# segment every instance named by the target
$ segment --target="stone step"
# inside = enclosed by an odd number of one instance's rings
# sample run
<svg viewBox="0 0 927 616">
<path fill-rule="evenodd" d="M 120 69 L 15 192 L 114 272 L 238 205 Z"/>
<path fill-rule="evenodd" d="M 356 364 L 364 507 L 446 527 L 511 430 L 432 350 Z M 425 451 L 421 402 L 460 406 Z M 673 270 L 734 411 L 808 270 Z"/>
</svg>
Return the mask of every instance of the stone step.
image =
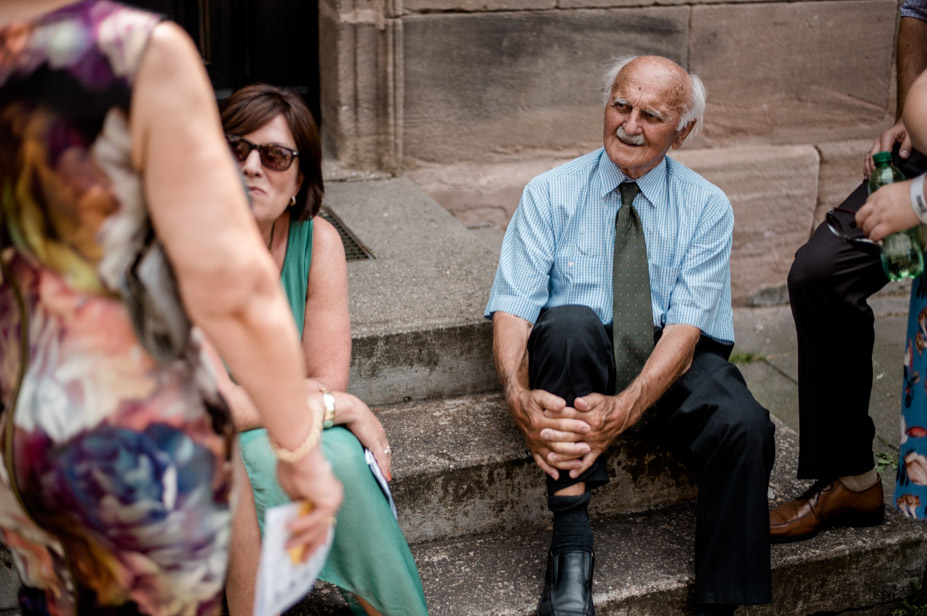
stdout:
<svg viewBox="0 0 927 616">
<path fill-rule="evenodd" d="M 834 529 L 804 543 L 775 546 L 772 551 L 774 604 L 738 610 L 739 615 L 782 615 L 829 614 L 886 604 L 906 595 L 911 582 L 920 581 L 927 544 L 921 525 L 894 515 L 876 530 Z M 596 517 L 594 524 L 596 535 L 596 563 L 594 597 L 597 613 L 643 616 L 667 616 L 691 613 L 695 508 L 691 503 L 643 513 Z M 543 583 L 549 531 L 533 529 L 418 546 L 414 549 L 432 615 L 533 615 Z"/>
<path fill-rule="evenodd" d="M 409 403 L 377 409 L 394 450 L 392 492 L 401 514 L 400 521 L 408 540 L 413 543 L 495 532 L 544 527 L 549 520 L 546 504 L 545 477 L 528 454 L 521 435 L 509 417 L 502 395 L 491 393 L 430 401 Z M 609 466 L 612 482 L 597 491 L 593 509 L 595 515 L 640 511 L 675 503 L 695 497 L 693 476 L 666 452 L 635 434 L 621 437 L 610 451 Z"/>
<path fill-rule="evenodd" d="M 883 525 L 867 529 L 832 528 L 807 541 L 772 546 L 774 600 L 770 605 L 740 608 L 737 616 L 802 616 L 816 614 L 888 614 L 909 591 L 912 583 L 921 581 L 927 559 L 927 525 L 906 519 L 890 506 L 893 477 L 885 476 L 887 516 Z M 592 515 L 596 538 L 595 602 L 597 615 L 672 616 L 691 613 L 695 514 L 694 502 L 690 501 L 636 513 L 605 513 L 597 509 Z M 432 616 L 480 615 L 521 616 L 533 615 L 542 586 L 550 530 L 543 524 L 527 524 L 493 532 L 420 543 L 413 540 L 413 547 Z M 777 420 L 777 460 L 770 483 L 771 506 L 799 494 L 804 486 L 794 479 L 797 450 L 797 434 Z M 320 583 L 316 591 L 294 609 L 291 614 L 339 615 L 348 613 L 335 589 Z M 400 521 L 411 539 L 411 527 L 420 522 L 412 512 L 416 504 L 405 496 L 399 504 Z M 406 460 L 401 465 L 405 474 L 415 465 Z M 604 492 L 597 491 L 594 501 L 602 501 Z M 539 495 L 525 495 L 525 499 L 539 499 Z"/>
<path fill-rule="evenodd" d="M 491 354 L 491 325 L 482 315 L 495 271 L 497 256 L 475 238 L 464 226 L 408 179 L 328 183 L 325 204 L 373 255 L 373 259 L 348 262 L 349 301 L 353 336 L 351 391 L 370 404 L 384 404 L 481 392 L 494 388 L 497 382 Z"/>
</svg>

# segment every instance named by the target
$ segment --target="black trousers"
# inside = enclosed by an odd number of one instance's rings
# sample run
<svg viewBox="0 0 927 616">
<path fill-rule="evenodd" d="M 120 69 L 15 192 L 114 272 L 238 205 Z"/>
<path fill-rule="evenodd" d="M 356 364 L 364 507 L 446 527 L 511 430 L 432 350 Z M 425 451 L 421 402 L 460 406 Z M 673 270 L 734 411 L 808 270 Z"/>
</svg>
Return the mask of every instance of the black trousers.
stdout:
<svg viewBox="0 0 927 616">
<path fill-rule="evenodd" d="M 874 425 L 868 414 L 872 380 L 872 353 L 874 341 L 873 314 L 867 299 L 888 283 L 878 256 L 865 253 L 832 233 L 825 223 L 821 223 L 807 243 L 798 250 L 788 276 L 789 298 L 797 335 L 799 390 L 799 478 L 828 478 L 863 473 L 874 467 L 872 444 L 875 432 Z M 895 153 L 894 162 L 909 178 L 927 170 L 927 158 L 916 151 L 904 162 Z M 867 187 L 864 181 L 840 206 L 856 212 L 867 199 Z"/>
<path fill-rule="evenodd" d="M 726 360 L 731 348 L 703 337 L 696 350 L 692 366 L 648 413 L 644 435 L 667 447 L 675 456 L 697 473 L 698 493 L 695 546 L 695 603 L 757 604 L 771 601 L 770 558 L 767 486 L 775 454 L 773 425 L 767 411 L 752 397 L 738 369 Z M 614 394 L 614 359 L 609 333 L 592 310 L 583 306 L 566 306 L 543 311 L 533 329 L 528 342 L 530 387 L 543 389 L 564 398 L 570 406 L 576 397 L 592 393 Z M 557 482 L 548 477 L 549 494 L 578 482 L 586 482 L 588 490 L 609 482 L 604 454 L 581 477 L 571 480 L 565 472 Z"/>
</svg>

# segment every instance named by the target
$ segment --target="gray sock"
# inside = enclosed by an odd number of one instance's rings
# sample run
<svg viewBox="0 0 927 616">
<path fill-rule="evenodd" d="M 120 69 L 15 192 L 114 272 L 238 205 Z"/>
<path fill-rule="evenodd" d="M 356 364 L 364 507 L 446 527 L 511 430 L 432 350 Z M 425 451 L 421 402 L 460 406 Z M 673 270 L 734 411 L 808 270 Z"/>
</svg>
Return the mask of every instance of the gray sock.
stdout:
<svg viewBox="0 0 927 616">
<path fill-rule="evenodd" d="M 858 475 L 853 475 L 840 477 L 839 480 L 850 490 L 854 492 L 860 492 L 866 490 L 875 485 L 879 478 L 874 468 L 866 472 Z"/>
</svg>

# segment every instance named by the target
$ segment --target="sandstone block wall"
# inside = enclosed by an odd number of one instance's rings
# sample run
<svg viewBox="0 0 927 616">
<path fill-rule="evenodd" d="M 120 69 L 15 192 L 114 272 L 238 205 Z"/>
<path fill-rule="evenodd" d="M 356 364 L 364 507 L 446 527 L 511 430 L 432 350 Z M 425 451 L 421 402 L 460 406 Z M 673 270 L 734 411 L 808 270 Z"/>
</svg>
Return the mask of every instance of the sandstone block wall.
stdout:
<svg viewBox="0 0 927 616">
<path fill-rule="evenodd" d="M 861 179 L 862 160 L 874 136 L 891 124 L 894 111 L 893 62 L 899 0 L 757 0 L 322 0 L 320 4 L 323 116 L 326 155 L 345 167 L 409 176 L 465 224 L 506 226 L 526 180 L 551 166 L 599 146 L 602 138 L 601 73 L 609 58 L 625 53 L 666 55 L 702 77 L 709 92 L 705 130 L 677 153 L 679 158 L 726 190 L 731 198 L 737 221 L 732 272 L 735 302 L 745 303 L 783 286 L 792 256 L 827 208 L 839 202 Z"/>
</svg>

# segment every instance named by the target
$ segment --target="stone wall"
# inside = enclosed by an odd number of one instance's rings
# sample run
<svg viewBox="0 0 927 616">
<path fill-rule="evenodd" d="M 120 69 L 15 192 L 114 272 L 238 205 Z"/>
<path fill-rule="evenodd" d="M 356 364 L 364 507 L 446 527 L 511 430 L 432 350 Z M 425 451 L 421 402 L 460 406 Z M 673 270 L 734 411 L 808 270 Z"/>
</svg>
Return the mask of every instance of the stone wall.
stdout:
<svg viewBox="0 0 927 616">
<path fill-rule="evenodd" d="M 783 286 L 792 256 L 828 207 L 838 202 L 859 180 L 862 161 L 873 137 L 892 122 L 894 38 L 897 21 L 898 0 L 725 1 L 709 0 L 324 0 L 320 2 L 323 120 L 327 154 L 343 168 L 372 170 L 409 176 L 465 224 L 506 226 L 523 186 L 533 175 L 601 144 L 602 116 L 601 70 L 611 57 L 624 53 L 666 55 L 702 77 L 709 92 L 705 131 L 686 144 L 677 157 L 722 187 L 732 199 L 737 222 L 732 269 L 734 302 L 750 303 Z"/>
</svg>

